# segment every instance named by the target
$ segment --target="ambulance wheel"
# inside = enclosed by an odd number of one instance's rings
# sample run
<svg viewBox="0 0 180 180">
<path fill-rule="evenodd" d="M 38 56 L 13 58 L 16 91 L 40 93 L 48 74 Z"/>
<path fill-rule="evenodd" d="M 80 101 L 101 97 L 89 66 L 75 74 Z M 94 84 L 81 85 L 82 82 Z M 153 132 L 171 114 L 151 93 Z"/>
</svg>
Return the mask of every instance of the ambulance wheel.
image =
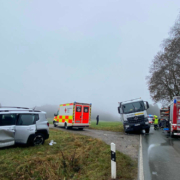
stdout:
<svg viewBox="0 0 180 180">
<path fill-rule="evenodd" d="M 79 130 L 83 130 L 83 128 L 78 128 Z"/>
<path fill-rule="evenodd" d="M 56 123 L 54 122 L 53 121 L 54 127 L 57 127 Z"/>
<path fill-rule="evenodd" d="M 64 126 L 67 131 L 68 128 L 67 123 L 66 122 Z"/>
</svg>

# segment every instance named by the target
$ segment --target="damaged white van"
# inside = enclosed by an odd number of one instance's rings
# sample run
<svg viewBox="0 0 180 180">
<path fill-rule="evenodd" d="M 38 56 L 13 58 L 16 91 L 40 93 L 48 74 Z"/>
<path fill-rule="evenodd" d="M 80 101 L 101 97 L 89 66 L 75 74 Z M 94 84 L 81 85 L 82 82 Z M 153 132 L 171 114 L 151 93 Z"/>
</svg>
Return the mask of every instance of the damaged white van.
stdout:
<svg viewBox="0 0 180 180">
<path fill-rule="evenodd" d="M 0 107 L 0 148 L 3 147 L 14 145 L 16 143 L 27 144 L 34 145 L 38 145 L 43 144 L 45 140 L 49 138 L 49 124 L 46 118 L 46 112 L 41 111 L 27 108 L 17 107 Z"/>
</svg>

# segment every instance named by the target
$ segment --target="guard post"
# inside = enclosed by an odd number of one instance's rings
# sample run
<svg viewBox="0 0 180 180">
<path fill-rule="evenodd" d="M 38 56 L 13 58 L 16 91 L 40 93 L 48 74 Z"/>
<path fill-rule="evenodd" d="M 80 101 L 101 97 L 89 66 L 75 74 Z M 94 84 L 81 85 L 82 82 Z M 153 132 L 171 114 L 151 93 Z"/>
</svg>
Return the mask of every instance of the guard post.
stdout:
<svg viewBox="0 0 180 180">
<path fill-rule="evenodd" d="M 111 177 L 112 179 L 116 179 L 116 148 L 114 143 L 111 143 Z"/>
</svg>

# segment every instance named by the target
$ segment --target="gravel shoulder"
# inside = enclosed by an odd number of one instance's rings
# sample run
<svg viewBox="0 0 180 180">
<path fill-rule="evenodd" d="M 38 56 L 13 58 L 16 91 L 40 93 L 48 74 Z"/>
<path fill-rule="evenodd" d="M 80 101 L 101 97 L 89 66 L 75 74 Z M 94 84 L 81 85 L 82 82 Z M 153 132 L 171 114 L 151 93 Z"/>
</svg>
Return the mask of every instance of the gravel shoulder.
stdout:
<svg viewBox="0 0 180 180">
<path fill-rule="evenodd" d="M 55 127 L 52 125 L 50 125 L 50 128 L 54 129 L 58 129 L 62 131 L 65 131 L 76 134 L 80 134 L 88 136 L 95 138 L 97 138 L 103 141 L 107 144 L 110 145 L 112 142 L 116 144 L 116 150 L 130 156 L 131 157 L 136 160 L 138 160 L 139 145 L 140 135 L 138 134 L 126 134 L 122 132 L 115 132 L 99 130 L 95 130 L 86 128 L 84 130 L 80 130 L 76 129 L 66 130 L 63 128 Z"/>
</svg>

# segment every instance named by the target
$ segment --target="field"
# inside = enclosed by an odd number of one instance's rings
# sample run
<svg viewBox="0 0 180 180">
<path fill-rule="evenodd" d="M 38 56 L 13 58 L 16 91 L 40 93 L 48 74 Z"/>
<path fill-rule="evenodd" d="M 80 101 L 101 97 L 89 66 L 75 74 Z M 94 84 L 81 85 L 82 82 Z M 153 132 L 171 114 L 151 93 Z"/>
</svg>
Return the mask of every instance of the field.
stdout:
<svg viewBox="0 0 180 180">
<path fill-rule="evenodd" d="M 105 121 L 101 121 L 97 124 L 99 125 L 96 125 L 96 121 L 91 121 L 91 124 L 89 128 L 91 129 L 104 130 L 118 132 L 123 132 L 123 124 L 121 122 Z"/>
<path fill-rule="evenodd" d="M 96 121 L 95 120 L 91 120 L 91 124 L 89 128 L 90 129 L 104 130 L 118 132 L 123 132 L 123 124 L 121 122 L 107 121 L 99 121 L 99 123 L 100 124 L 96 125 Z M 48 118 L 49 123 L 52 124 L 53 124 L 53 120 L 52 118 Z"/>
<path fill-rule="evenodd" d="M 30 180 L 33 179 L 41 180 L 39 179 L 48 180 L 66 180 L 70 179 L 81 180 L 106 180 L 111 179 L 110 176 L 111 169 L 110 168 L 110 147 L 100 140 L 80 135 L 75 135 L 71 133 L 66 132 L 57 130 L 50 130 L 50 139 L 46 140 L 45 144 L 41 146 L 29 147 L 19 146 L 11 147 L 4 149 L 0 149 L 0 174 L 1 180 L 11 179 L 15 180 L 24 179 Z M 117 179 L 128 180 L 135 179 L 137 175 L 137 166 L 136 162 L 129 157 L 121 153 L 117 152 L 116 156 L 117 166 Z M 50 140 L 54 140 L 57 144 L 51 146 L 48 144 Z"/>
</svg>

